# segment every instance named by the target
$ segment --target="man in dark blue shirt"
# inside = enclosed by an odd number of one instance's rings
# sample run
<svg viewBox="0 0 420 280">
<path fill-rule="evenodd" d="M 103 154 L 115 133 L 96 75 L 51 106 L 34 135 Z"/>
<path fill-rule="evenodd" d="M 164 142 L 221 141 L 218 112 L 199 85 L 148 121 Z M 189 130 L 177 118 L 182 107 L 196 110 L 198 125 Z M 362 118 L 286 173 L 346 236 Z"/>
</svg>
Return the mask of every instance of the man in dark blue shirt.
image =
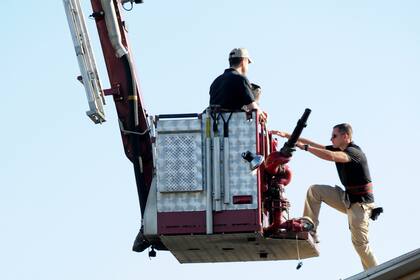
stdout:
<svg viewBox="0 0 420 280">
<path fill-rule="evenodd" d="M 226 69 L 223 74 L 216 78 L 210 86 L 210 105 L 219 105 L 222 109 L 237 110 L 245 109 L 247 111 L 254 109 L 259 110 L 259 106 L 255 101 L 251 85 L 246 76 L 248 70 L 248 66 L 251 62 L 248 51 L 244 48 L 234 48 L 229 54 L 229 62 L 230 68 Z"/>
<path fill-rule="evenodd" d="M 366 157 L 360 147 L 353 143 L 352 138 L 352 127 L 345 123 L 334 126 L 331 138 L 332 145 L 326 146 L 318 144 L 310 140 L 303 138 L 299 138 L 296 146 L 322 159 L 335 162 L 341 183 L 345 186 L 345 190 L 337 186 L 321 185 L 312 185 L 308 190 L 304 208 L 304 216 L 310 219 L 314 225 L 314 230 L 312 233 L 315 242 L 318 242 L 316 232 L 319 222 L 318 220 L 321 204 L 323 202 L 348 216 L 349 227 L 351 232 L 352 242 L 361 259 L 362 264 L 365 270 L 377 265 L 376 259 L 370 248 L 368 239 L 369 219 L 374 206 L 374 199 L 372 189 L 372 182 Z M 291 137 L 288 133 L 281 132 L 274 133 L 285 138 Z"/>
</svg>

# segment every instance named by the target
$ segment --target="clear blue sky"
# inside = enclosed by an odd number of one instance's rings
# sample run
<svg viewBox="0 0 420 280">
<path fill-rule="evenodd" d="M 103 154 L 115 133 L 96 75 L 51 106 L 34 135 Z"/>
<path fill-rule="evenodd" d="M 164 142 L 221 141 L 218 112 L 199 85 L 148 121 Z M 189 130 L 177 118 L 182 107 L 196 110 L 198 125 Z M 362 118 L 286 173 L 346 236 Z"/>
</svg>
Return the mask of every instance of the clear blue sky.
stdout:
<svg viewBox="0 0 420 280">
<path fill-rule="evenodd" d="M 313 110 L 303 136 L 328 145 L 332 125 L 347 121 L 354 126 L 354 138 L 367 154 L 374 183 L 376 200 L 386 211 L 379 221 L 370 224 L 371 245 L 380 263 L 420 247 L 418 218 L 420 190 L 419 178 L 420 98 L 420 1 L 357 0 L 351 1 L 255 1 L 241 0 L 219 1 L 149 1 L 126 14 L 132 47 L 146 108 L 150 114 L 200 112 L 207 106 L 209 84 L 227 65 L 227 54 L 234 47 L 248 47 L 254 62 L 250 67 L 249 78 L 263 87 L 261 106 L 269 113 L 271 129 L 291 130 L 306 106 Z M 287 279 L 340 279 L 361 271 L 362 267 L 352 246 L 345 216 L 327 207 L 322 208 L 320 220 L 321 257 L 305 260 L 301 270 L 295 271 L 296 261 L 182 265 L 169 253 L 159 251 L 157 258 L 149 260 L 146 253 L 138 254 L 130 250 L 138 229 L 140 217 L 132 166 L 124 155 L 114 105 L 109 97 L 106 109 L 108 121 L 102 125 L 94 125 L 85 115 L 87 104 L 83 88 L 75 79 L 79 72 L 63 7 L 61 1 L 8 1 L 0 21 L 2 63 L 1 61 L 0 143 L 0 280 L 97 279 L 171 279 L 175 277 L 185 279 L 254 279 L 258 277 L 271 277 Z M 314 183 L 339 184 L 334 165 L 298 150 L 290 164 L 295 176 L 286 193 L 292 203 L 292 216 L 300 216 L 307 187 Z M 93 20 L 88 20 L 88 24 L 105 89 L 109 87 Z M 89 1 L 85 1 L 86 16 L 90 13 Z"/>
</svg>

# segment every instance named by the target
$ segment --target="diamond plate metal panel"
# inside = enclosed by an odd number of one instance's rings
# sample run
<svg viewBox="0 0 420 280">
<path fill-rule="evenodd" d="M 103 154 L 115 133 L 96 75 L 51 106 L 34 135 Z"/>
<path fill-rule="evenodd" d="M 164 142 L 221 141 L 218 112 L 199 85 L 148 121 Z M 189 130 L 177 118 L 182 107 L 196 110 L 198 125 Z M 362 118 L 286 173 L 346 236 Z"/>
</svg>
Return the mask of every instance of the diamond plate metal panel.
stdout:
<svg viewBox="0 0 420 280">
<path fill-rule="evenodd" d="M 203 192 L 204 179 L 203 176 L 203 153 L 201 127 L 201 119 L 163 119 L 158 121 L 157 126 L 156 150 L 157 156 L 156 169 L 157 175 L 157 212 L 201 211 L 205 210 L 205 192 Z"/>
<path fill-rule="evenodd" d="M 206 207 L 205 192 L 186 192 L 170 193 L 158 192 L 157 199 L 157 208 L 158 212 L 171 212 L 194 211 L 205 211 Z"/>
<path fill-rule="evenodd" d="M 205 112 L 201 119 L 173 119 L 169 120 L 163 119 L 158 121 L 156 145 L 157 151 L 157 183 L 158 187 L 157 202 L 158 212 L 201 211 L 206 211 L 206 170 L 212 166 L 206 167 L 206 157 L 212 155 L 206 155 L 205 138 L 206 116 Z M 223 127 L 223 120 L 219 117 L 218 130 L 221 145 L 220 156 L 221 184 L 222 198 L 222 210 L 233 210 L 254 209 L 258 208 L 258 189 L 256 173 L 251 173 L 248 162 L 242 160 L 242 153 L 246 151 L 256 152 L 256 139 L 257 125 L 255 119 L 255 112 L 252 120 L 247 120 L 247 115 L 243 112 L 232 113 L 229 123 L 229 158 L 226 163 L 223 158 L 224 148 Z M 223 196 L 225 191 L 223 172 L 225 163 L 229 165 L 229 203 L 223 203 Z M 252 204 L 232 204 L 232 197 L 237 195 L 249 195 L 253 197 Z M 214 136 L 212 119 L 211 124 L 212 138 Z M 223 113 L 226 121 L 230 113 Z"/>
<path fill-rule="evenodd" d="M 256 141 L 257 125 L 255 117 L 255 113 L 253 113 L 253 118 L 250 120 L 247 119 L 247 113 L 243 112 L 233 113 L 228 123 L 229 135 L 229 158 L 227 163 L 229 166 L 229 189 L 230 195 L 229 204 L 223 204 L 222 206 L 223 210 L 233 210 L 254 209 L 258 207 L 258 189 L 256 172 L 252 173 L 249 167 L 249 163 L 242 158 L 242 153 L 246 151 L 256 152 Z M 253 198 L 253 204 L 232 204 L 232 197 L 237 195 L 251 195 Z M 218 133 L 221 141 L 221 149 L 225 149 L 223 142 L 223 119 L 219 117 Z M 221 151 L 221 175 L 224 176 L 223 171 L 223 165 L 226 164 L 223 160 L 223 151 Z M 229 117 L 230 113 L 221 113 L 226 121 Z M 205 127 L 206 114 L 203 114 L 202 121 L 203 122 L 202 126 Z M 225 186 L 222 184 L 222 192 L 224 193 Z M 214 119 L 212 119 L 211 124 L 213 128 Z M 203 163 L 206 169 L 205 163 Z"/>
<path fill-rule="evenodd" d="M 157 166 L 158 190 L 161 192 L 180 192 L 199 191 L 203 189 L 202 162 L 202 152 L 201 137 L 200 133 L 184 133 L 180 134 L 172 133 L 158 135 L 157 142 Z"/>
<path fill-rule="evenodd" d="M 242 158 L 242 153 L 246 151 L 256 152 L 256 123 L 255 118 L 251 121 L 246 121 L 246 113 L 235 113 L 232 117 L 229 123 L 229 158 L 230 194 L 231 197 L 237 195 L 253 195 L 253 203 L 251 204 L 238 205 L 232 204 L 232 199 L 230 200 L 231 204 L 224 205 L 226 210 L 253 209 L 257 208 L 258 198 L 257 193 L 258 189 L 256 172 L 252 173 L 249 167 L 249 163 Z"/>
<path fill-rule="evenodd" d="M 201 121 L 198 119 L 162 119 L 158 121 L 157 127 L 157 131 L 160 132 L 174 132 L 187 131 L 191 132 L 194 131 L 198 132 L 201 131 Z"/>
</svg>

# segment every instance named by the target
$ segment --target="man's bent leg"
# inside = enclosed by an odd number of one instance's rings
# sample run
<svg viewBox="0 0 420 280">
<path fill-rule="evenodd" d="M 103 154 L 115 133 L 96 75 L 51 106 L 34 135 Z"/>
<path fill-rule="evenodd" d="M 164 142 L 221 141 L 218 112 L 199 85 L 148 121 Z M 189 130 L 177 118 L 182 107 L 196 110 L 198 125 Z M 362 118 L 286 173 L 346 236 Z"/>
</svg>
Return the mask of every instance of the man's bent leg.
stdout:
<svg viewBox="0 0 420 280">
<path fill-rule="evenodd" d="M 351 205 L 351 208 L 346 212 L 348 213 L 349 225 L 351 233 L 352 242 L 354 247 L 356 251 L 359 255 L 364 269 L 366 270 L 377 265 L 377 261 L 373 253 L 370 248 L 369 243 L 368 236 L 369 218 L 372 207 L 368 204 L 359 203 L 355 203 Z"/>
<path fill-rule="evenodd" d="M 304 208 L 303 216 L 309 217 L 314 223 L 315 228 L 314 231 L 316 231 L 319 223 L 318 219 L 321 205 L 321 202 L 325 202 L 325 203 L 343 213 L 346 213 L 346 208 L 343 199 L 344 195 L 344 191 L 338 187 L 334 187 L 327 185 L 311 185 L 308 190 L 306 198 Z"/>
</svg>

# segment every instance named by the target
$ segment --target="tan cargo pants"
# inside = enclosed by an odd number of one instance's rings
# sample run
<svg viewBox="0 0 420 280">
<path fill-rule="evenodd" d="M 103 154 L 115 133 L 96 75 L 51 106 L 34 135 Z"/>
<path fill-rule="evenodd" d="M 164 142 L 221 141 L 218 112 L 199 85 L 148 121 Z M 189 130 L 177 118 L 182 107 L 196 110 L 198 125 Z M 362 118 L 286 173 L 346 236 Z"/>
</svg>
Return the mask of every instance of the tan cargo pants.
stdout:
<svg viewBox="0 0 420 280">
<path fill-rule="evenodd" d="M 316 232 L 319 222 L 318 218 L 321 206 L 321 201 L 325 203 L 348 216 L 348 221 L 351 234 L 351 239 L 354 247 L 360 257 L 364 269 L 366 270 L 377 265 L 376 259 L 369 246 L 368 233 L 370 212 L 374 207 L 374 203 L 354 203 L 350 205 L 350 203 L 346 197 L 344 190 L 337 186 L 333 187 L 328 185 L 312 185 L 308 190 L 305 202 L 303 215 L 312 219 L 314 223 Z"/>
</svg>

